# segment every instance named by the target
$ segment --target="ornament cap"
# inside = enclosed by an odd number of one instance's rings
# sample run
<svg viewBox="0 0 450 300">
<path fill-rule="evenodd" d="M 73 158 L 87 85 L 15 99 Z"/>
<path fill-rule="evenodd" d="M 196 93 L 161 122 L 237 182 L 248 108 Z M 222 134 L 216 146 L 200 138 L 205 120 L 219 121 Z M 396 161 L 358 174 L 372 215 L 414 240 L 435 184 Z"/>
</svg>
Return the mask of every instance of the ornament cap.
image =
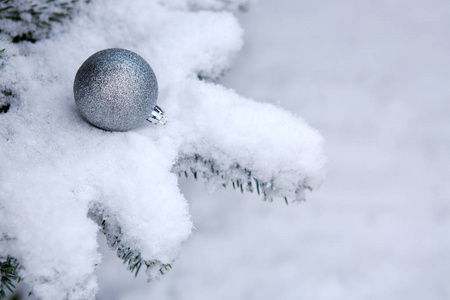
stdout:
<svg viewBox="0 0 450 300">
<path fill-rule="evenodd" d="M 160 124 L 165 125 L 165 124 L 170 121 L 165 117 L 164 112 L 160 107 L 156 105 L 153 110 L 150 117 L 146 120 L 156 125 L 160 123 Z"/>
</svg>

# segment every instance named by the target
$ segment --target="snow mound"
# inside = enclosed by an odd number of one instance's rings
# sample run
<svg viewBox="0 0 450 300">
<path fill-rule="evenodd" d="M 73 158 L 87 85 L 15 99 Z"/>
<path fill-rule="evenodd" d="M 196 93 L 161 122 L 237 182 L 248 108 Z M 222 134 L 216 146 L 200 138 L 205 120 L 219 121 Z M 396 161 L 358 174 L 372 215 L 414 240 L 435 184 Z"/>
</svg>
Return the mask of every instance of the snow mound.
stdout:
<svg viewBox="0 0 450 300">
<path fill-rule="evenodd" d="M 303 189 L 315 189 L 323 178 L 322 138 L 302 120 L 272 105 L 257 103 L 239 96 L 231 90 L 199 78 L 216 78 L 230 66 L 231 58 L 242 46 L 242 31 L 233 14 L 224 10 L 238 7 L 248 1 L 187 1 L 163 5 L 156 1 L 138 0 L 134 1 L 98 0 L 79 6 L 71 21 L 53 27 L 48 38 L 37 42 L 10 43 L 0 40 L 0 49 L 6 48 L 1 73 L 2 106 L 8 101 L 9 111 L 0 115 L 0 257 L 9 255 L 18 259 L 23 267 L 20 274 L 36 294 L 44 299 L 94 299 L 97 288 L 94 271 L 101 259 L 97 251 L 96 234 L 100 228 L 107 234 L 108 242 L 132 267 L 144 263 L 150 278 L 157 277 L 162 269 L 175 259 L 182 243 L 190 235 L 192 226 L 186 200 L 178 189 L 177 174 L 186 171 L 202 175 L 212 185 L 233 184 L 249 190 L 256 189 L 269 197 L 276 196 L 303 199 Z M 81 118 L 74 104 L 72 86 L 76 72 L 85 59 L 97 51 L 113 47 L 129 49 L 144 57 L 151 65 L 157 75 L 160 91 L 158 103 L 171 121 L 167 126 L 157 127 L 147 123 L 130 132 L 108 132 L 92 127 Z M 3 23 L 6 32 L 16 30 L 13 23 Z"/>
</svg>

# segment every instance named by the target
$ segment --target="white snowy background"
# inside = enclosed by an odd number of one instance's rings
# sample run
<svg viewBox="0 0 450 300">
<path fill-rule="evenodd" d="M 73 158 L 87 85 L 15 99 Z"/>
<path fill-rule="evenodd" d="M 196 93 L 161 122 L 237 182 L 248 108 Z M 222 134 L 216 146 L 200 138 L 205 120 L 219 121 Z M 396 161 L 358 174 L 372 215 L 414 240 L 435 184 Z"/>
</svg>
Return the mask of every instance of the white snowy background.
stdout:
<svg viewBox="0 0 450 300">
<path fill-rule="evenodd" d="M 102 236 L 98 238 L 104 257 L 97 273 L 100 287 L 97 299 L 354 299 L 450 299 L 450 201 L 449 175 L 450 125 L 450 4 L 444 0 L 320 1 L 288 0 L 284 1 L 260 0 L 239 16 L 245 32 L 243 51 L 237 57 L 221 83 L 242 95 L 264 102 L 270 102 L 297 114 L 324 135 L 328 174 L 320 189 L 308 195 L 305 203 L 287 206 L 282 200 L 269 203 L 252 194 L 242 194 L 229 189 L 208 194 L 201 183 L 191 180 L 180 180 L 181 190 L 189 202 L 189 210 L 195 230 L 182 246 L 179 257 L 173 264 L 173 269 L 158 281 L 148 284 L 142 273 L 136 280 L 106 246 Z"/>
<path fill-rule="evenodd" d="M 241 94 L 261 101 L 274 103 L 300 115 L 323 134 L 328 162 L 328 177 L 319 190 L 309 195 L 306 203 L 287 206 L 282 202 L 266 203 L 249 194 L 241 195 L 228 189 L 207 195 L 202 185 L 190 180 L 181 180 L 182 190 L 188 199 L 195 229 L 191 237 L 185 243 L 172 271 L 158 282 L 147 285 L 144 278 L 133 279 L 121 271 L 123 267 L 107 251 L 100 272 L 100 289 L 98 299 L 416 299 L 450 299 L 450 255 L 450 175 L 450 4 L 446 1 L 390 1 L 339 1 L 261 0 L 250 7 L 250 11 L 239 16 L 245 32 L 244 47 L 229 72 L 221 82 Z"/>
</svg>

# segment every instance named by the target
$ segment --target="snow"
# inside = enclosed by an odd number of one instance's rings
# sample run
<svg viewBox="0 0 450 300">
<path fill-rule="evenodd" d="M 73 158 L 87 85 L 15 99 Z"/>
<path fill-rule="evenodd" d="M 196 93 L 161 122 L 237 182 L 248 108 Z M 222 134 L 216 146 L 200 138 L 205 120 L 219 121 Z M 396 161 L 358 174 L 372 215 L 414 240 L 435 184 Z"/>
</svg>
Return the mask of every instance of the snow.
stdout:
<svg viewBox="0 0 450 300">
<path fill-rule="evenodd" d="M 159 267 L 172 263 L 180 253 L 181 243 L 190 236 L 192 229 L 189 204 L 178 188 L 177 171 L 191 171 L 191 167 L 198 168 L 200 175 L 205 165 L 195 163 L 191 157 L 200 156 L 217 171 L 216 177 L 207 172 L 203 175 L 211 186 L 233 181 L 241 185 L 256 179 L 267 198 L 286 197 L 290 200 L 304 199 L 304 189 L 316 189 L 324 178 L 323 140 L 319 133 L 293 114 L 274 105 L 246 99 L 235 92 L 211 81 L 230 67 L 232 59 L 242 47 L 242 30 L 234 14 L 223 9 L 237 10 L 248 1 L 188 1 L 184 3 L 173 1 L 164 5 L 156 1 L 114 1 L 98 0 L 88 4 L 79 3 L 72 19 L 52 26 L 47 38 L 34 43 L 24 42 L 11 45 L 5 35 L 0 42 L 0 49 L 5 48 L 3 66 L 1 70 L 1 86 L 12 91 L 11 106 L 8 112 L 0 115 L 0 256 L 10 255 L 18 259 L 23 267 L 20 274 L 35 294 L 43 299 L 93 299 L 98 289 L 96 270 L 101 261 L 97 237 L 100 227 L 88 215 L 100 209 L 111 235 L 117 234 L 123 245 L 140 254 L 145 260 L 159 262 L 146 272 L 150 279 L 157 277 Z M 157 75 L 160 91 L 158 103 L 171 121 L 167 126 L 154 127 L 149 123 L 127 133 L 108 132 L 92 127 L 81 118 L 74 104 L 72 86 L 76 71 L 86 58 L 97 51 L 111 47 L 125 48 L 136 52 L 148 61 Z M 17 34 L 15 24 L 4 22 L 1 28 Z"/>
<path fill-rule="evenodd" d="M 107 255 L 99 272 L 100 289 L 99 299 L 366 299 L 449 299 L 450 253 L 449 154 L 450 146 L 449 118 L 450 38 L 448 34 L 450 7 L 447 1 L 292 1 L 259 0 L 241 18 L 245 34 L 244 47 L 221 84 L 235 88 L 240 94 L 284 107 L 303 117 L 324 135 L 327 158 L 327 177 L 320 189 L 308 196 L 306 204 L 287 206 L 280 202 L 266 203 L 254 195 L 237 193 L 232 190 L 219 190 L 212 195 L 205 193 L 201 185 L 195 185 L 193 180 L 182 181 L 181 188 L 190 202 L 190 210 L 195 228 L 191 238 L 187 240 L 173 270 L 160 281 L 149 286 L 140 278 L 134 279 L 127 276 L 111 278 L 108 274 L 123 267 Z"/>
</svg>

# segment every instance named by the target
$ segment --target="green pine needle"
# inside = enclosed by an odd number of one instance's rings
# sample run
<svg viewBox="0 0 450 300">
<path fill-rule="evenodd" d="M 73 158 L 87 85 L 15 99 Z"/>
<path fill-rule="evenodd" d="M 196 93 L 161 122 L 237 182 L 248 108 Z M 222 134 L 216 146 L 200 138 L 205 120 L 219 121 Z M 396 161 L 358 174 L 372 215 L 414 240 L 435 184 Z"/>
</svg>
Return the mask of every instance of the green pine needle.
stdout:
<svg viewBox="0 0 450 300">
<path fill-rule="evenodd" d="M 164 274 L 164 270 L 167 271 L 172 268 L 170 264 L 164 264 L 157 260 L 145 260 L 141 255 L 140 251 L 124 244 L 121 239 L 122 235 L 121 229 L 114 220 L 101 205 L 98 203 L 93 205 L 88 214 L 90 218 L 96 222 L 100 227 L 107 240 L 108 245 L 111 249 L 116 251 L 117 257 L 123 260 L 123 263 L 127 265 L 128 270 L 132 272 L 137 277 L 142 266 L 144 265 L 148 268 L 159 268 L 161 274 Z"/>
<path fill-rule="evenodd" d="M 0 299 L 6 299 L 6 294 L 5 289 L 12 293 L 14 292 L 15 286 L 13 282 L 20 282 L 21 278 L 17 275 L 21 267 L 17 259 L 10 256 L 5 257 L 0 257 Z"/>
<path fill-rule="evenodd" d="M 213 182 L 226 188 L 230 182 L 234 190 L 240 190 L 242 194 L 246 191 L 253 193 L 255 189 L 253 185 L 253 180 L 255 185 L 257 194 L 263 196 L 264 201 L 268 201 L 272 202 L 275 194 L 273 179 L 269 182 L 262 182 L 261 179 L 254 177 L 252 171 L 242 166 L 238 163 L 235 163 L 229 166 L 222 166 L 211 159 L 207 159 L 196 153 L 195 155 L 182 157 L 178 159 L 174 165 L 172 170 L 180 176 L 183 172 L 188 179 L 188 174 L 187 169 L 191 172 L 196 180 L 201 178 L 208 182 Z M 302 192 L 305 189 L 311 190 L 311 188 L 302 182 L 297 189 L 296 195 L 294 201 L 301 201 L 305 199 Z M 282 197 L 287 205 L 289 204 L 288 197 Z"/>
</svg>

